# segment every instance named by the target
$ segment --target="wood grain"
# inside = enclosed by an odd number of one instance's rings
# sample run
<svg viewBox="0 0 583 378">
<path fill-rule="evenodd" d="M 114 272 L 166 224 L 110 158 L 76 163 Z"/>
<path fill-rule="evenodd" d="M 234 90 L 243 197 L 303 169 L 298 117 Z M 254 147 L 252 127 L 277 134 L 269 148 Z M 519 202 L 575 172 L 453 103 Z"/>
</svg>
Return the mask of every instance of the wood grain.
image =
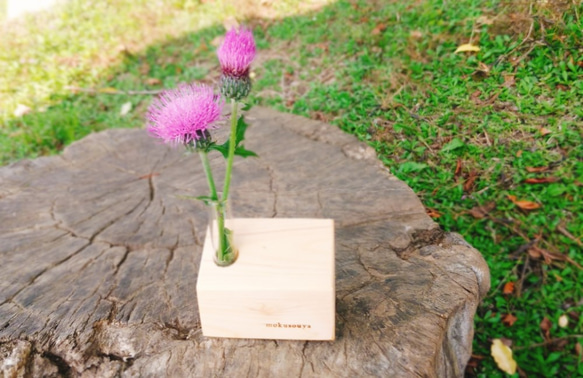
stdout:
<svg viewBox="0 0 583 378">
<path fill-rule="evenodd" d="M 235 244 L 239 250 L 239 257 L 235 263 L 227 267 L 219 267 L 214 262 L 215 244 L 211 243 L 208 230 L 203 249 L 197 285 L 197 296 L 203 336 L 241 338 L 301 340 L 333 340 L 335 336 L 335 320 L 334 227 L 332 219 L 281 218 L 238 218 L 229 219 L 226 226 L 233 232 Z"/>
<path fill-rule="evenodd" d="M 461 376 L 472 349 L 473 317 L 480 299 L 489 289 L 489 271 L 481 255 L 456 234 L 443 233 L 427 214 L 412 190 L 384 169 L 371 149 L 330 125 L 257 107 L 250 112 L 246 146 L 261 157 L 235 161 L 232 200 L 234 216 L 277 218 L 332 218 L 336 226 L 336 342 L 320 342 L 208 339 L 201 334 L 195 288 L 208 214 L 203 205 L 182 197 L 208 194 L 203 173 L 196 158 L 159 144 L 142 130 L 110 130 L 92 135 L 66 148 L 62 155 L 23 161 L 0 169 L 0 369 L 5 376 L 63 376 L 274 377 Z M 211 160 L 220 181 L 222 157 Z"/>
</svg>

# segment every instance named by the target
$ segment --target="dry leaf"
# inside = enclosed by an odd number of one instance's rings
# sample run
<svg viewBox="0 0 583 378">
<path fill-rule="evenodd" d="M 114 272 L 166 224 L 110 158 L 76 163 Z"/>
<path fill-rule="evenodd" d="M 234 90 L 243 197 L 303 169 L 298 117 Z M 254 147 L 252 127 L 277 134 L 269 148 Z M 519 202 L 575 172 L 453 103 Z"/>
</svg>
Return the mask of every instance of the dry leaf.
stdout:
<svg viewBox="0 0 583 378">
<path fill-rule="evenodd" d="M 441 217 L 441 214 L 435 210 L 434 209 L 426 208 L 426 212 L 429 216 L 433 218 L 437 218 Z"/>
<path fill-rule="evenodd" d="M 561 84 L 557 84 L 556 87 L 556 89 L 563 91 L 568 91 L 569 89 L 569 87 L 565 85 Z"/>
<path fill-rule="evenodd" d="M 496 203 L 494 202 L 489 202 L 482 206 L 476 206 L 472 208 L 469 212 L 470 215 L 477 219 L 481 219 L 487 216 L 490 212 L 496 208 Z"/>
<path fill-rule="evenodd" d="M 550 320 L 546 317 L 544 317 L 540 324 L 540 328 L 546 341 L 550 340 L 550 331 L 552 324 Z"/>
<path fill-rule="evenodd" d="M 490 71 L 490 67 L 484 63 L 480 62 L 478 64 L 478 71 L 479 71 L 487 75 Z"/>
<path fill-rule="evenodd" d="M 564 328 L 565 328 L 568 326 L 569 322 L 568 316 L 564 314 L 560 316 L 558 322 L 559 327 Z"/>
<path fill-rule="evenodd" d="M 582 361 L 583 359 L 583 346 L 582 348 L 581 344 L 577 343 L 575 346 L 575 351 L 578 356 L 579 356 L 579 360 Z"/>
<path fill-rule="evenodd" d="M 456 168 L 454 173 L 454 177 L 457 178 L 461 172 L 462 164 L 461 158 L 457 160 Z"/>
<path fill-rule="evenodd" d="M 502 320 L 503 324 L 510 327 L 511 326 L 517 321 L 517 317 L 511 314 L 507 314 L 503 316 Z"/>
<path fill-rule="evenodd" d="M 551 130 L 547 129 L 548 128 L 541 127 L 539 130 L 540 134 L 543 136 L 547 135 L 551 133 Z"/>
<path fill-rule="evenodd" d="M 476 180 L 478 176 L 478 172 L 473 170 L 472 170 L 469 175 L 464 184 L 463 187 L 464 192 L 469 192 L 473 188 L 475 181 Z"/>
<path fill-rule="evenodd" d="M 492 25 L 494 20 L 484 15 L 480 16 L 476 19 L 476 23 L 480 25 Z"/>
<path fill-rule="evenodd" d="M 512 201 L 515 205 L 524 210 L 533 210 L 541 208 L 542 205 L 530 201 L 522 200 L 518 200 L 517 201 L 516 196 L 511 195 L 507 195 L 507 198 Z"/>
<path fill-rule="evenodd" d="M 514 86 L 515 84 L 515 76 L 513 75 L 504 75 L 504 81 L 503 86 L 508 88 Z"/>
<path fill-rule="evenodd" d="M 526 171 L 530 173 L 538 173 L 543 172 L 548 170 L 549 168 L 545 166 L 541 166 L 543 167 L 526 167 Z"/>
<path fill-rule="evenodd" d="M 503 288 L 503 294 L 512 294 L 514 290 L 515 283 L 511 281 L 510 281 L 506 283 Z"/>
<path fill-rule="evenodd" d="M 508 374 L 512 374 L 516 373 L 517 365 L 512 356 L 512 350 L 508 347 L 499 339 L 494 339 L 491 346 L 491 354 L 495 361 L 499 369 L 503 371 Z"/>
<path fill-rule="evenodd" d="M 387 26 L 384 24 L 382 23 L 378 23 L 371 32 L 371 35 L 377 35 L 381 33 L 385 30 L 386 30 Z"/>
<path fill-rule="evenodd" d="M 525 183 L 532 184 L 552 183 L 559 181 L 560 181 L 560 179 L 555 177 L 545 177 L 541 178 L 529 178 L 524 180 Z"/>
<path fill-rule="evenodd" d="M 132 107 L 132 103 L 130 102 L 125 102 L 121 107 L 120 112 L 120 116 L 124 116 L 128 114 L 131 111 Z"/>
<path fill-rule="evenodd" d="M 156 78 L 150 78 L 146 79 L 146 84 L 151 86 L 160 85 L 162 83 L 160 79 Z"/>
<path fill-rule="evenodd" d="M 519 150 L 516 154 L 516 157 L 521 157 L 523 153 L 523 150 Z"/>
<path fill-rule="evenodd" d="M 410 36 L 414 39 L 421 39 L 423 36 L 422 32 L 418 30 L 413 30 L 415 31 L 411 31 Z"/>
<path fill-rule="evenodd" d="M 463 44 L 458 47 L 455 51 L 455 53 L 464 52 L 476 52 L 480 51 L 480 48 L 479 47 L 469 43 L 467 44 Z"/>
</svg>

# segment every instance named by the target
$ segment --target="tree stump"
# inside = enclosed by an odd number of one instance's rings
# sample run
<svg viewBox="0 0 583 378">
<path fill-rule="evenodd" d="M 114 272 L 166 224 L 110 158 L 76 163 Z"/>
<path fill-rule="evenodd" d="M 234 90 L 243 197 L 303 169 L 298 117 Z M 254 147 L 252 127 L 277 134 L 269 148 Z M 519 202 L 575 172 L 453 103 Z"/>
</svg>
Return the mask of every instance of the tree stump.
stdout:
<svg viewBox="0 0 583 378">
<path fill-rule="evenodd" d="M 336 282 L 337 336 L 334 342 L 311 342 L 205 338 L 201 334 L 195 289 L 201 250 L 207 223 L 207 210 L 202 204 L 183 197 L 207 194 L 206 182 L 198 157 L 162 145 L 143 130 L 116 129 L 93 134 L 69 146 L 61 155 L 24 161 L 0 169 L 0 366 L 5 377 L 83 376 L 198 377 L 354 377 L 461 376 L 471 353 L 474 314 L 479 301 L 489 289 L 489 270 L 481 255 L 456 234 L 444 233 L 428 216 L 413 191 L 384 168 L 370 148 L 330 125 L 257 107 L 246 116 L 250 124 L 245 145 L 261 157 L 236 160 L 231 194 L 234 214 L 240 217 L 294 217 L 333 218 L 336 225 Z M 223 171 L 223 157 L 216 156 L 211 162 L 217 175 Z"/>
</svg>

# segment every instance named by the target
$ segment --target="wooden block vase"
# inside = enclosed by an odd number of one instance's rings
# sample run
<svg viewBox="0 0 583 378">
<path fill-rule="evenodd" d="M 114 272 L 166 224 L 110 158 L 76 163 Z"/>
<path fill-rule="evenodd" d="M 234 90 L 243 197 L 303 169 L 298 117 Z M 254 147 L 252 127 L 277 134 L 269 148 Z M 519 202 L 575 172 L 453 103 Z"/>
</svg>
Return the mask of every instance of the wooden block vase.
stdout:
<svg viewBox="0 0 583 378">
<path fill-rule="evenodd" d="M 208 231 L 204 245 L 196 289 L 203 334 L 210 337 L 306 340 L 333 340 L 335 335 L 335 313 L 334 222 L 329 219 L 248 219 L 238 218 L 227 221 L 227 227 L 233 230 L 235 242 L 239 250 L 239 257 L 235 263 L 227 267 L 219 267 L 213 262 L 214 250 Z"/>
</svg>

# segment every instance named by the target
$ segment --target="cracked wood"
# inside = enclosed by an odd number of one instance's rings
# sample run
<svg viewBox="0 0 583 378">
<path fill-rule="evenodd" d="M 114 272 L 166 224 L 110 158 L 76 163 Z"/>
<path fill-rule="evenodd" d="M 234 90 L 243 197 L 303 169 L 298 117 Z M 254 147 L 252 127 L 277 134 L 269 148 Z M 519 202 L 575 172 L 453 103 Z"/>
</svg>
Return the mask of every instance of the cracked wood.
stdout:
<svg viewBox="0 0 583 378">
<path fill-rule="evenodd" d="M 142 130 L 110 130 L 92 135 L 66 148 L 62 155 L 20 162 L 0 169 L 0 369 L 4 376 L 102 376 L 207 376 L 244 377 L 461 376 L 471 353 L 474 311 L 489 287 L 489 271 L 481 255 L 458 235 L 443 233 L 425 213 L 420 201 L 408 187 L 383 168 L 370 148 L 330 125 L 257 107 L 248 114 L 249 126 L 246 145 L 261 157 L 235 161 L 231 198 L 236 217 L 308 217 L 334 218 L 336 225 L 337 338 L 335 342 L 311 342 L 205 339 L 200 332 L 195 286 L 208 212 L 202 204 L 182 198 L 207 194 L 203 172 L 195 158 L 157 143 Z M 217 177 L 221 181 L 222 157 L 210 160 Z"/>
</svg>

